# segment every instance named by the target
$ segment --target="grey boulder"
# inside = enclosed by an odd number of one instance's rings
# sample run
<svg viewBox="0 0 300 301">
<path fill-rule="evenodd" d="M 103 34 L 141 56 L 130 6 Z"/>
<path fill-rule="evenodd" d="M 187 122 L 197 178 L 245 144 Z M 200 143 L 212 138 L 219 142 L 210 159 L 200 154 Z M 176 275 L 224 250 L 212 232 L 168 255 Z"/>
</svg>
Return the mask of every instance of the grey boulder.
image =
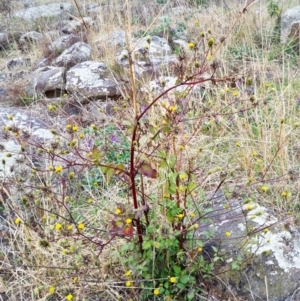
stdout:
<svg viewBox="0 0 300 301">
<path fill-rule="evenodd" d="M 76 43 L 80 41 L 80 38 L 77 36 L 73 34 L 68 34 L 70 35 L 65 35 L 53 41 L 48 47 L 49 51 L 56 57 L 61 54 L 62 54 L 62 52 Z"/>
<path fill-rule="evenodd" d="M 63 66 L 67 68 L 73 67 L 74 66 L 82 62 L 87 61 L 91 59 L 92 52 L 91 51 L 91 46 L 83 42 L 77 42 L 70 47 L 63 51 L 61 55 L 60 55 L 54 60 L 53 65 L 58 66 Z"/>
<path fill-rule="evenodd" d="M 32 97 L 36 97 L 39 95 L 43 95 L 47 94 L 53 96 L 57 95 L 61 95 L 65 89 L 65 82 L 64 78 L 65 72 L 65 67 L 54 67 L 48 66 L 50 67 L 46 67 L 40 68 L 33 72 L 30 77 L 29 83 L 26 90 L 27 94 Z"/>
<path fill-rule="evenodd" d="M 99 99 L 114 98 L 118 97 L 120 93 L 117 85 L 109 79 L 109 71 L 104 63 L 92 61 L 86 61 L 75 66 L 70 69 L 66 74 L 66 90 L 70 93 L 75 94 L 79 96 L 84 99 Z"/>
<path fill-rule="evenodd" d="M 72 4 L 68 3 L 60 2 L 62 3 L 54 3 L 46 5 L 36 6 L 21 10 L 15 12 L 14 17 L 23 19 L 27 21 L 31 21 L 40 18 L 51 18 L 56 17 L 68 19 L 69 17 L 69 13 L 72 14 L 75 12 L 73 7 Z"/>
<path fill-rule="evenodd" d="M 287 10 L 281 17 L 281 41 L 282 43 L 286 43 L 288 39 L 288 38 L 292 38 L 296 39 L 297 42 L 299 42 L 300 26 L 300 6 L 298 6 Z"/>
<path fill-rule="evenodd" d="M 78 33 L 78 32 L 82 31 L 88 27 L 88 28 L 92 27 L 94 23 L 92 19 L 89 17 L 83 17 L 83 20 L 77 21 L 79 20 L 72 20 L 66 23 L 61 30 L 64 34 Z"/>
<path fill-rule="evenodd" d="M 221 192 L 208 199 L 212 205 L 212 210 L 206 213 L 195 233 L 195 238 L 203 241 L 203 257 L 209 255 L 212 261 L 215 256 L 213 247 L 218 249 L 218 255 L 225 261 L 216 263 L 214 273 L 219 276 L 213 284 L 212 290 L 215 294 L 216 300 L 228 300 L 234 296 L 239 300 L 252 300 L 253 295 L 260 300 L 285 301 L 295 293 L 293 300 L 299 300 L 300 295 L 297 291 L 300 281 L 300 232 L 290 220 L 283 221 L 274 216 L 267 208 L 249 199 L 245 201 L 238 199 L 227 200 Z"/>
<path fill-rule="evenodd" d="M 33 139 L 37 141 L 43 142 L 51 140 L 54 137 L 46 123 L 45 123 L 39 118 L 35 115 L 27 111 L 16 108 L 1 108 L 0 113 L 0 127 L 1 131 L 0 140 L 0 177 L 7 176 L 13 172 L 13 168 L 16 164 L 16 160 L 18 159 L 21 147 L 17 140 L 19 136 L 28 136 L 27 140 L 28 139 Z M 2 129 L 8 126 L 13 127 L 13 131 L 8 132 Z M 9 120 L 9 115 L 13 115 L 13 120 Z M 11 153 L 11 156 L 6 155 Z"/>
</svg>

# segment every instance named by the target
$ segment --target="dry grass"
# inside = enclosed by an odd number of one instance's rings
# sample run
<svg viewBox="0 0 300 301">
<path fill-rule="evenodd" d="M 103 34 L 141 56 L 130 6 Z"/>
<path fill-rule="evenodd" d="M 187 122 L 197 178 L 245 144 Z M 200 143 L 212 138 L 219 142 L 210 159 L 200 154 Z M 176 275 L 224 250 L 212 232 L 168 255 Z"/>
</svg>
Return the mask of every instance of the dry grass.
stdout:
<svg viewBox="0 0 300 301">
<path fill-rule="evenodd" d="M 242 18 L 214 59 L 220 62 L 219 77 L 227 75 L 233 78 L 224 85 L 209 85 L 205 91 L 205 98 L 190 97 L 191 115 L 187 117 L 185 136 L 179 134 L 175 145 L 185 142 L 184 154 L 188 158 L 194 157 L 198 180 L 204 193 L 214 190 L 220 181 L 221 171 L 226 171 L 226 180 L 223 189 L 229 196 L 237 192 L 242 199 L 250 197 L 267 206 L 278 216 L 292 215 L 297 222 L 300 218 L 297 201 L 299 197 L 299 169 L 300 147 L 298 140 L 300 128 L 297 124 L 299 112 L 299 74 L 297 62 L 293 54 L 283 50 L 280 45 L 272 43 L 274 22 L 268 15 L 264 1 L 259 1 Z M 1 262 L 1 277 L 7 285 L 6 293 L 10 301 L 21 300 L 64 300 L 68 294 L 72 294 L 75 300 L 138 300 L 138 289 L 125 289 L 126 269 L 120 254 L 120 247 L 127 243 L 126 239 L 117 239 L 100 253 L 100 232 L 106 233 L 101 239 L 109 239 L 108 228 L 117 203 L 127 203 L 131 200 L 122 184 L 106 185 L 101 181 L 97 189 L 92 189 L 92 178 L 88 167 L 80 172 L 89 176 L 90 183 L 84 184 L 91 189 L 82 188 L 83 177 L 76 177 L 68 188 L 57 182 L 55 175 L 42 172 L 40 176 L 35 178 L 35 187 L 31 186 L 24 191 L 18 190 L 18 175 L 10 179 L 9 186 L 3 193 L 5 211 L 8 215 L 8 231 L 3 233 L 3 248 L 0 254 Z M 97 27 L 87 32 L 87 39 L 94 49 L 93 59 L 104 61 L 112 70 L 116 78 L 129 74 L 117 65 L 115 56 L 120 49 L 111 47 L 100 38 L 117 30 L 127 30 L 128 34 L 139 33 L 152 34 L 162 25 L 159 16 L 165 15 L 170 6 L 161 12 L 162 6 L 150 0 L 146 5 L 140 1 L 132 1 L 133 10 L 130 19 L 124 11 L 124 2 L 116 1 L 99 1 L 100 10 L 92 15 L 97 21 Z M 171 16 L 170 27 L 184 25 L 190 40 L 197 43 L 201 32 L 210 29 L 217 43 L 225 35 L 239 13 L 239 7 L 228 11 L 225 6 L 211 6 L 200 11 L 193 10 L 189 13 Z M 123 131 L 125 125 L 124 120 L 131 120 L 133 108 L 130 100 L 122 99 L 115 109 L 114 117 L 109 117 L 109 123 L 116 123 L 118 130 Z M 162 105 L 156 105 L 148 112 L 145 124 L 145 137 L 151 137 L 148 125 L 159 125 L 164 117 Z M 161 197 L 161 183 L 150 181 L 145 183 L 145 194 L 151 196 L 153 201 Z M 45 53 L 45 45 L 30 50 L 27 54 L 34 62 Z M 77 234 L 75 227 L 82 220 L 86 226 L 84 234 L 99 240 L 91 242 Z M 153 99 L 153 94 L 140 93 L 139 104 L 146 105 Z M 20 24 L 12 19 L 11 28 L 21 28 L 23 32 L 31 28 L 33 24 Z M 20 201 L 29 190 L 34 195 L 28 198 L 26 206 Z M 74 200 L 72 204 L 67 204 L 64 197 L 70 194 Z M 136 85 L 148 89 L 147 82 L 140 80 Z M 297 1 L 285 1 L 284 8 L 293 6 Z M 52 189 L 51 193 L 40 188 L 46 183 Z M 35 24 L 36 28 L 51 27 L 51 24 Z M 15 88 L 14 95 L 22 95 L 22 89 Z M 161 100 L 168 102 L 176 97 L 172 95 Z M 161 146 L 167 148 L 169 141 L 161 141 Z M 63 230 L 55 230 L 56 224 L 62 224 Z M 103 48 L 100 56 L 97 50 L 98 44 Z M 19 224 L 14 223 L 17 216 L 23 221 Z M 88 14 L 84 9 L 85 1 L 81 8 L 83 15 Z M 263 184 L 269 188 L 267 192 L 262 191 Z M 68 210 L 72 210 L 73 221 L 68 214 Z M 67 225 L 73 225 L 73 229 L 68 232 Z M 55 293 L 49 292 L 50 287 L 55 287 Z M 251 88 L 254 92 L 249 95 L 246 90 Z M 182 5 L 188 6 L 185 1 L 177 1 Z M 92 199 L 94 203 L 88 204 L 87 199 Z M 232 87 L 233 82 L 238 83 L 237 87 Z M 104 177 L 98 169 L 99 178 Z M 253 81 L 247 85 L 248 77 Z M 181 164 L 186 168 L 187 160 Z M 250 96 L 254 96 L 253 101 L 249 102 Z M 101 139 L 91 135 L 91 139 Z M 39 3 L 52 3 L 48 0 Z M 16 49 L 14 56 L 20 54 Z M 253 102 L 258 104 L 252 109 Z"/>
</svg>

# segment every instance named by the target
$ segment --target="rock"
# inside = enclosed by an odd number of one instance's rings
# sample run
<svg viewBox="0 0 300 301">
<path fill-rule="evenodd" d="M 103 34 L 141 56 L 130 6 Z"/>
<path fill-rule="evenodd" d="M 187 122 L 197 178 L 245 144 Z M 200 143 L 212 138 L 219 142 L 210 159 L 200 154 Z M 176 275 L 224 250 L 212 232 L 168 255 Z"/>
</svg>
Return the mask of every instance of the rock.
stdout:
<svg viewBox="0 0 300 301">
<path fill-rule="evenodd" d="M 63 51 L 63 53 L 54 60 L 53 64 L 56 66 L 63 66 L 67 68 L 74 66 L 79 63 L 87 61 L 91 59 L 91 46 L 83 42 L 78 42 L 73 45 L 67 49 Z"/>
<path fill-rule="evenodd" d="M 16 160 L 19 156 L 20 148 L 20 144 L 15 140 L 18 135 L 22 136 L 27 135 L 29 136 L 29 139 L 34 139 L 43 142 L 48 140 L 53 139 L 53 135 L 46 124 L 40 119 L 36 116 L 27 111 L 16 108 L 1 108 L 0 113 L 0 129 L 6 126 L 16 127 L 12 132 L 1 131 L 0 140 L 0 177 L 7 176 L 11 174 L 13 170 L 14 165 L 16 164 Z M 8 115 L 13 115 L 13 121 L 9 120 Z M 7 156 L 8 153 L 13 155 L 11 157 Z M 3 164 L 3 160 L 5 160 L 5 164 Z"/>
<path fill-rule="evenodd" d="M 101 43 L 105 43 L 106 47 L 111 48 L 111 47 L 116 48 L 125 47 L 126 45 L 126 36 L 124 31 L 122 30 L 118 30 L 106 35 L 104 35 L 96 42 L 103 44 Z"/>
<path fill-rule="evenodd" d="M 35 31 L 30 31 L 32 32 L 28 32 L 22 35 L 19 40 L 19 45 L 21 49 L 24 49 L 31 46 L 33 44 L 37 45 L 39 41 L 42 40 L 43 36 L 43 35 Z"/>
<path fill-rule="evenodd" d="M 126 46 L 126 39 L 125 32 L 121 30 L 118 30 L 106 35 L 102 35 L 96 42 L 96 46 L 98 50 L 99 56 L 104 56 L 107 51 L 107 49 L 110 53 L 114 53 L 115 50 L 120 50 L 120 48 L 122 48 Z M 128 58 L 127 56 L 127 52 L 128 51 L 124 50 L 126 53 L 126 58 Z"/>
<path fill-rule="evenodd" d="M 27 95 L 34 98 L 41 94 L 46 95 L 49 97 L 54 97 L 58 95 L 62 95 L 65 89 L 65 80 L 64 82 L 65 68 L 63 67 L 54 67 L 48 66 L 50 67 L 46 67 L 40 68 L 33 72 L 30 77 L 29 83 L 26 89 Z"/>
<path fill-rule="evenodd" d="M 14 58 L 16 59 L 12 59 L 7 62 L 6 65 L 7 68 L 10 69 L 17 67 L 23 66 L 25 63 L 23 59 L 21 58 Z"/>
<path fill-rule="evenodd" d="M 186 51 L 189 51 L 190 49 L 188 45 L 188 42 L 184 40 L 180 39 L 175 39 L 177 40 L 173 40 L 174 45 L 175 49 L 176 47 L 182 49 Z"/>
<path fill-rule="evenodd" d="M 298 6 L 287 10 L 281 17 L 281 41 L 282 43 L 286 43 L 289 37 L 290 38 L 294 38 L 299 44 L 300 26 L 300 6 Z"/>
<path fill-rule="evenodd" d="M 31 0 L 23 0 L 23 4 L 24 8 L 34 7 L 36 5 L 35 1 Z"/>
<path fill-rule="evenodd" d="M 169 55 L 172 53 L 172 50 L 168 43 L 166 39 L 156 36 L 152 36 L 150 38 L 151 40 L 150 44 L 148 43 L 149 39 L 149 37 L 145 37 L 143 38 L 136 44 L 135 49 L 135 56 L 137 56 L 141 59 L 143 58 L 145 53 L 148 53 L 150 58 L 154 57 L 158 57 Z"/>
<path fill-rule="evenodd" d="M 264 207 L 250 200 L 246 204 L 237 199 L 227 201 L 222 193 L 217 193 L 214 198 L 209 198 L 212 205 L 213 210 L 205 215 L 205 219 L 195 232 L 195 237 L 209 244 L 213 243 L 218 249 L 218 255 L 226 260 L 223 264 L 216 265 L 215 272 L 218 276 L 218 280 L 212 285 L 212 289 L 220 300 L 227 300 L 234 295 L 237 299 L 250 300 L 252 295 L 261 300 L 284 301 L 296 291 L 299 285 L 300 273 L 300 231 L 290 224 L 279 220 Z M 267 280 L 268 290 L 265 289 Z"/>
<path fill-rule="evenodd" d="M 50 52 L 54 54 L 55 56 L 56 57 L 61 54 L 62 54 L 62 52 L 76 43 L 80 41 L 80 38 L 77 36 L 73 34 L 69 34 L 71 35 L 65 35 L 57 39 L 50 44 L 48 48 Z"/>
<path fill-rule="evenodd" d="M 93 20 L 89 17 L 83 17 L 83 22 L 82 20 L 78 21 L 76 20 L 72 20 L 66 23 L 66 25 L 61 29 L 62 33 L 66 34 L 77 33 L 86 29 L 85 25 L 86 26 L 89 28 L 93 26 L 94 24 Z"/>
<path fill-rule="evenodd" d="M 86 6 L 86 10 L 89 12 L 98 12 L 100 7 L 100 4 L 96 3 L 92 4 L 90 4 Z"/>
<path fill-rule="evenodd" d="M 75 12 L 74 8 L 73 8 L 72 4 L 68 3 L 60 2 L 62 3 L 53 3 L 51 4 L 32 7 L 25 9 L 17 11 L 14 13 L 14 17 L 19 18 L 26 19 L 24 20 L 31 21 L 40 18 L 50 18 L 57 17 L 67 19 L 69 18 L 69 14 L 74 14 Z"/>
<path fill-rule="evenodd" d="M 43 59 L 39 60 L 35 67 L 35 69 L 37 69 L 49 66 L 50 64 L 51 66 L 51 62 L 50 58 L 41 58 Z"/>
<path fill-rule="evenodd" d="M 71 68 L 66 74 L 66 89 L 68 93 L 72 93 L 80 96 L 86 99 L 99 99 L 114 98 L 118 97 L 120 93 L 116 84 L 112 82 L 109 78 L 109 72 L 105 64 L 103 63 L 91 61 L 87 61 L 79 64 Z"/>
<path fill-rule="evenodd" d="M 175 55 L 170 55 L 172 54 L 172 50 L 168 43 L 166 39 L 155 36 L 150 37 L 146 37 L 139 40 L 134 40 L 132 45 L 135 45 L 134 52 L 135 64 L 136 62 L 135 70 L 138 75 L 149 74 L 161 71 L 171 64 L 177 62 L 177 59 Z M 124 66 L 128 66 L 128 51 L 124 49 L 118 53 L 117 57 L 117 61 Z"/>
</svg>

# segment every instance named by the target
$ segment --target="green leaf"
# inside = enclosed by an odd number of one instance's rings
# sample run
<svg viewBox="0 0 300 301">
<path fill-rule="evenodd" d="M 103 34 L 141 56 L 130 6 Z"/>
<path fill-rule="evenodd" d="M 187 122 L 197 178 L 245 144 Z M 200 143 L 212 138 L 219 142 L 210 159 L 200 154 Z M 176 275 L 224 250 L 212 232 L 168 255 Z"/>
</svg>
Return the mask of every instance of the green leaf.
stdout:
<svg viewBox="0 0 300 301">
<path fill-rule="evenodd" d="M 233 269 L 231 270 L 235 270 L 240 268 L 238 263 L 236 262 L 232 262 L 231 268 Z"/>
<path fill-rule="evenodd" d="M 216 253 L 218 252 L 218 248 L 217 248 L 213 246 L 212 247 L 212 248 L 215 254 Z"/>
<path fill-rule="evenodd" d="M 185 284 L 181 283 L 179 283 L 178 282 L 177 287 L 182 290 L 185 289 Z"/>
<path fill-rule="evenodd" d="M 196 187 L 196 183 L 192 181 L 192 183 L 191 181 L 188 185 L 188 190 L 191 191 L 195 189 Z"/>
<path fill-rule="evenodd" d="M 167 162 L 163 159 L 159 162 L 159 167 L 162 168 L 167 168 L 168 166 Z"/>
<path fill-rule="evenodd" d="M 170 185 L 168 188 L 168 193 L 170 194 L 174 194 L 176 191 L 176 185 Z"/>
<path fill-rule="evenodd" d="M 115 169 L 111 168 L 108 168 L 106 174 L 106 180 L 109 185 L 111 179 L 115 172 Z"/>
<path fill-rule="evenodd" d="M 174 215 L 173 215 L 171 210 L 170 210 L 168 211 L 167 212 L 167 217 L 168 221 L 172 223 L 173 222 L 175 218 L 174 219 Z"/>
<path fill-rule="evenodd" d="M 142 246 L 144 250 L 146 250 L 152 247 L 152 242 L 150 241 L 144 241 Z"/>
<path fill-rule="evenodd" d="M 181 268 L 178 266 L 174 265 L 173 268 L 174 271 L 176 275 L 179 275 L 181 272 Z"/>
<path fill-rule="evenodd" d="M 189 282 L 190 276 L 188 275 L 182 275 L 180 278 L 180 282 L 184 284 L 187 284 Z"/>
<path fill-rule="evenodd" d="M 187 299 L 189 300 L 193 300 L 195 296 L 195 290 L 194 289 L 190 289 L 187 295 Z"/>
<path fill-rule="evenodd" d="M 171 155 L 169 159 L 169 163 L 168 161 L 170 168 L 173 168 L 175 165 L 177 161 L 177 157 L 175 155 Z"/>
</svg>

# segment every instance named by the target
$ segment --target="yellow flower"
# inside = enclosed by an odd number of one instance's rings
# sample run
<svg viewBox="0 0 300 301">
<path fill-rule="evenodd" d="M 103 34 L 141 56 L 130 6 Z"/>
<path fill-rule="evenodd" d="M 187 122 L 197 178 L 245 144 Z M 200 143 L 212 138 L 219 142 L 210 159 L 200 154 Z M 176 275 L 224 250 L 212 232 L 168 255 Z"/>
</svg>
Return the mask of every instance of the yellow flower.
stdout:
<svg viewBox="0 0 300 301">
<path fill-rule="evenodd" d="M 55 225 L 55 229 L 58 231 L 62 229 L 62 225 L 59 223 Z"/>
<path fill-rule="evenodd" d="M 78 131 L 78 126 L 77 125 L 73 125 L 72 128 L 72 129 L 74 132 Z"/>
<path fill-rule="evenodd" d="M 196 22 L 195 20 L 195 25 L 198 26 L 200 25 L 198 24 L 200 24 L 198 20 Z"/>
<path fill-rule="evenodd" d="M 179 176 L 181 180 L 185 180 L 187 177 L 188 176 L 184 173 L 180 174 Z"/>
<path fill-rule="evenodd" d="M 55 292 L 55 287 L 51 286 L 49 289 L 49 293 L 52 294 Z"/>
<path fill-rule="evenodd" d="M 287 196 L 287 192 L 285 191 L 283 191 L 281 195 L 282 197 L 286 197 Z"/>
<path fill-rule="evenodd" d="M 55 173 L 60 173 L 62 170 L 63 169 L 62 166 L 58 165 L 60 166 L 56 166 L 55 169 Z"/>
<path fill-rule="evenodd" d="M 68 294 L 66 297 L 66 298 L 68 301 L 72 301 L 73 299 L 73 295 L 72 294 Z"/>
<path fill-rule="evenodd" d="M 184 145 L 180 145 L 179 148 L 181 151 L 184 150 Z"/>
<path fill-rule="evenodd" d="M 52 111 L 56 108 L 52 105 L 50 103 L 48 106 L 48 110 L 51 111 Z"/>
<path fill-rule="evenodd" d="M 176 283 L 176 277 L 170 277 L 169 281 L 172 283 Z"/>
<path fill-rule="evenodd" d="M 80 223 L 79 222 L 78 227 L 79 230 L 83 230 L 85 227 L 86 226 L 82 223 Z"/>
<path fill-rule="evenodd" d="M 261 187 L 261 189 L 263 192 L 267 192 L 269 188 L 265 185 Z"/>
<path fill-rule="evenodd" d="M 234 91 L 233 94 L 234 97 L 237 97 L 239 95 L 238 91 Z"/>
<path fill-rule="evenodd" d="M 70 172 L 69 175 L 69 179 L 72 180 L 74 178 L 75 174 L 74 172 Z"/>
<path fill-rule="evenodd" d="M 81 134 L 80 132 L 79 137 L 81 140 L 84 136 L 84 134 L 82 133 Z"/>
<path fill-rule="evenodd" d="M 131 224 L 132 223 L 132 219 L 131 218 L 127 218 L 126 220 L 126 224 Z"/>
<path fill-rule="evenodd" d="M 195 217 L 195 213 L 193 212 L 192 212 L 188 215 L 190 215 L 190 217 L 194 218 Z"/>
<path fill-rule="evenodd" d="M 169 109 L 170 111 L 175 112 L 176 112 L 177 108 L 177 106 L 170 106 Z"/>
<path fill-rule="evenodd" d="M 202 252 L 203 248 L 202 247 L 198 247 L 198 252 Z"/>
<path fill-rule="evenodd" d="M 130 270 L 126 272 L 125 275 L 126 276 L 128 277 L 131 276 L 131 270 Z"/>
<path fill-rule="evenodd" d="M 90 204 L 93 203 L 93 199 L 91 198 L 90 198 L 86 201 Z"/>
<path fill-rule="evenodd" d="M 154 289 L 153 294 L 155 295 L 159 295 L 160 292 L 159 289 Z"/>
<path fill-rule="evenodd" d="M 21 219 L 20 218 L 16 218 L 14 221 L 15 224 L 18 225 L 21 223 Z"/>
<path fill-rule="evenodd" d="M 236 142 L 236 146 L 239 147 L 241 146 L 240 142 Z"/>
<path fill-rule="evenodd" d="M 229 204 L 225 204 L 224 206 L 224 210 L 225 208 L 226 210 L 230 208 Z"/>
<path fill-rule="evenodd" d="M 72 129 L 72 125 L 71 124 L 67 124 L 66 127 L 69 131 L 70 130 Z"/>
<path fill-rule="evenodd" d="M 184 214 L 180 213 L 182 214 L 178 214 L 177 217 L 177 218 L 181 220 L 182 218 L 183 220 Z"/>
<path fill-rule="evenodd" d="M 207 56 L 207 61 L 211 61 L 213 57 L 211 56 L 213 55 L 209 54 Z"/>
<path fill-rule="evenodd" d="M 268 233 L 269 231 L 268 227 L 267 229 L 266 227 L 264 230 L 264 233 Z"/>
<path fill-rule="evenodd" d="M 75 276 L 73 279 L 73 282 L 76 283 L 78 282 L 78 277 Z"/>
<path fill-rule="evenodd" d="M 67 228 L 68 231 L 70 231 L 74 228 L 73 227 L 72 225 L 68 225 Z"/>
<path fill-rule="evenodd" d="M 131 281 L 127 281 L 125 284 L 126 287 L 131 287 L 132 283 Z"/>
<path fill-rule="evenodd" d="M 115 210 L 115 214 L 119 215 L 122 211 L 118 208 Z"/>
<path fill-rule="evenodd" d="M 10 120 L 13 120 L 13 115 L 10 114 L 6 117 Z"/>
<path fill-rule="evenodd" d="M 246 210 L 248 210 L 248 211 L 253 209 L 253 207 L 252 206 L 248 204 L 247 206 L 246 204 Z"/>
<path fill-rule="evenodd" d="M 188 43 L 188 45 L 189 49 L 193 50 L 195 46 L 196 45 L 192 42 Z"/>
<path fill-rule="evenodd" d="M 194 229 L 197 229 L 199 226 L 199 224 L 194 224 Z"/>
<path fill-rule="evenodd" d="M 231 232 L 229 231 L 228 230 L 225 234 L 226 237 L 230 237 L 231 236 Z"/>
<path fill-rule="evenodd" d="M 165 119 L 162 121 L 163 125 L 167 125 L 167 121 Z"/>
<path fill-rule="evenodd" d="M 252 154 L 253 157 L 256 157 L 257 156 L 257 152 L 253 151 Z"/>
</svg>

